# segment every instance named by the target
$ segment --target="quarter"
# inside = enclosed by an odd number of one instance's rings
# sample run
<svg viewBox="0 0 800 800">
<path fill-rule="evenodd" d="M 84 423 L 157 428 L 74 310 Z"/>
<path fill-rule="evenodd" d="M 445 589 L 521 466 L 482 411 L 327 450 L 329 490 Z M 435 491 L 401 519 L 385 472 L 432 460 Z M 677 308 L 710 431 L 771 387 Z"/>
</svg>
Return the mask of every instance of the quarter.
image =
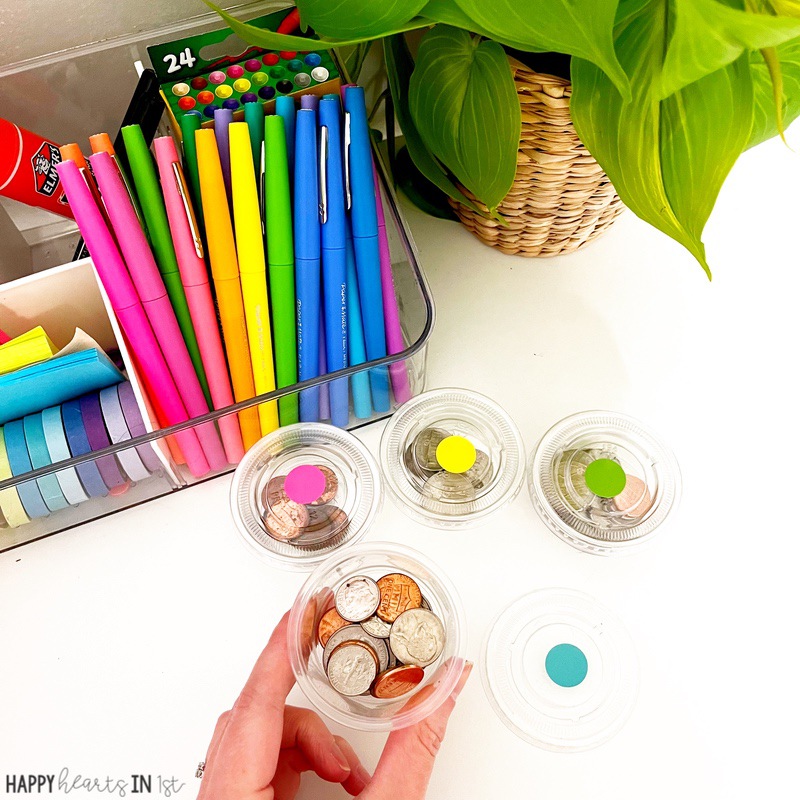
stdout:
<svg viewBox="0 0 800 800">
<path fill-rule="evenodd" d="M 343 618 L 351 622 L 361 622 L 375 614 L 381 599 L 380 591 L 375 581 L 367 576 L 355 576 L 344 583 L 336 593 L 335 600 L 336 609 Z"/>
<path fill-rule="evenodd" d="M 475 464 L 463 474 L 470 480 L 476 490 L 482 490 L 491 481 L 492 473 L 492 467 L 491 460 L 488 454 L 480 450 L 476 450 Z"/>
<path fill-rule="evenodd" d="M 448 436 L 447 432 L 437 428 L 426 428 L 414 439 L 413 446 L 413 454 L 414 460 L 417 466 L 424 470 L 431 471 L 437 471 L 443 469 L 436 458 L 436 451 L 440 443 Z"/>
<path fill-rule="evenodd" d="M 433 663 L 443 653 L 445 642 L 445 631 L 441 620 L 430 611 L 420 608 L 406 610 L 393 622 L 389 640 L 390 647 L 401 663 L 424 667 Z"/>
<path fill-rule="evenodd" d="M 464 474 L 439 472 L 427 480 L 423 486 L 422 493 L 432 499 L 445 502 L 458 503 L 464 503 L 474 500 L 476 495 L 476 489 L 471 480 Z"/>
<path fill-rule="evenodd" d="M 374 697 L 391 699 L 399 697 L 415 689 L 423 681 L 425 673 L 423 668 L 415 665 L 401 665 L 381 673 L 376 677 L 371 687 L 370 692 Z"/>
<path fill-rule="evenodd" d="M 322 656 L 323 668 L 327 671 L 328 662 L 333 651 L 342 643 L 356 641 L 368 645 L 378 657 L 378 672 L 384 671 L 388 668 L 390 661 L 388 643 L 384 640 L 373 637 L 366 633 L 360 625 L 349 625 L 334 632 L 328 640 Z"/>
<path fill-rule="evenodd" d="M 330 684 L 336 691 L 345 696 L 356 696 L 368 691 L 378 673 L 378 660 L 376 655 L 367 644 L 359 641 L 347 641 L 338 646 L 331 654 L 327 667 L 327 674 Z"/>
<path fill-rule="evenodd" d="M 410 608 L 417 608 L 421 606 L 422 596 L 418 584 L 409 576 L 402 573 L 390 573 L 380 578 L 377 583 L 380 593 L 380 601 L 376 613 L 379 618 L 385 622 L 392 623 L 402 613 Z"/>
</svg>

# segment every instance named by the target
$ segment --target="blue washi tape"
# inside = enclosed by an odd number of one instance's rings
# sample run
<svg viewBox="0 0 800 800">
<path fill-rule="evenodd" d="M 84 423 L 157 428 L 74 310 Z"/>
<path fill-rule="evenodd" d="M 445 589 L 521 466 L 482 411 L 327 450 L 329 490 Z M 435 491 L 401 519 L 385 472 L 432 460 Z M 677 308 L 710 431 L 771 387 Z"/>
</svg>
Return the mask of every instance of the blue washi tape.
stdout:
<svg viewBox="0 0 800 800">
<path fill-rule="evenodd" d="M 92 452 L 85 429 L 82 418 L 79 398 L 62 403 L 61 409 L 63 424 L 72 457 L 83 455 Z M 102 478 L 95 462 L 90 461 L 75 467 L 84 488 L 90 497 L 97 497 L 106 496 L 109 490 Z"/>
<path fill-rule="evenodd" d="M 15 477 L 25 474 L 33 469 L 27 448 L 22 420 L 15 420 L 5 424 L 4 431 L 7 455 L 12 472 Z M 29 518 L 39 518 L 48 516 L 50 512 L 42 497 L 40 490 L 36 482 L 29 480 L 17 485 L 17 491 Z"/>
<path fill-rule="evenodd" d="M 25 416 L 23 420 L 23 427 L 30 457 L 34 469 L 52 465 L 45 437 L 40 413 Z M 43 498 L 50 511 L 57 511 L 69 507 L 55 475 L 55 473 L 36 479 Z"/>
<path fill-rule="evenodd" d="M 43 428 L 48 450 L 52 464 L 72 458 L 70 452 L 63 424 L 60 405 L 43 410 L 41 415 Z M 72 505 L 76 505 L 88 499 L 88 495 L 85 490 L 74 467 L 70 467 L 61 470 L 55 474 L 65 498 Z"/>
<path fill-rule="evenodd" d="M 128 429 L 133 438 L 146 434 L 147 430 L 132 386 L 128 381 L 116 385 L 118 395 Z M 137 450 L 145 466 L 153 473 L 163 471 L 163 465 L 155 450 L 155 445 L 146 444 L 137 446 Z"/>
<path fill-rule="evenodd" d="M 112 386 L 100 391 L 99 398 L 104 420 L 112 443 L 116 444 L 131 439 L 120 402 L 116 386 Z M 129 479 L 137 482 L 147 478 L 151 475 L 134 447 L 116 453 L 118 459 Z"/>
</svg>

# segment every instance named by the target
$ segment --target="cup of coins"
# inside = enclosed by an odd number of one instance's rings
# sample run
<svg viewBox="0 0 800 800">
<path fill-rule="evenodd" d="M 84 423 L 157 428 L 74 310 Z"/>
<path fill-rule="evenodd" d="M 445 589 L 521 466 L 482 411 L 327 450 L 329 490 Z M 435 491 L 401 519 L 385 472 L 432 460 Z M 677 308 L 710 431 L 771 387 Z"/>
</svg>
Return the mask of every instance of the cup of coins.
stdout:
<svg viewBox="0 0 800 800">
<path fill-rule="evenodd" d="M 673 454 L 657 437 L 638 421 L 619 413 L 604 411 L 590 411 L 572 415 L 558 422 L 545 433 L 531 456 L 528 473 L 529 490 L 535 508 L 550 530 L 576 548 L 593 554 L 608 555 L 629 552 L 650 541 L 678 501 L 681 487 L 680 471 Z"/>
<path fill-rule="evenodd" d="M 359 540 L 370 527 L 380 507 L 382 497 L 380 472 L 376 461 L 364 445 L 350 433 L 330 425 L 318 423 L 301 423 L 277 429 L 260 440 L 247 452 L 234 473 L 230 495 L 231 508 L 236 525 L 248 549 L 274 564 L 302 570 L 309 570 L 339 548 Z"/>
<path fill-rule="evenodd" d="M 342 724 L 363 730 L 386 731 L 414 724 L 438 708 L 450 694 L 462 673 L 465 631 L 460 601 L 453 586 L 436 565 L 414 550 L 394 543 L 374 543 L 350 548 L 329 558 L 315 569 L 301 590 L 291 610 L 289 624 L 289 652 L 294 674 L 303 693 L 320 712 Z"/>
<path fill-rule="evenodd" d="M 381 440 L 381 461 L 390 495 L 397 504 L 412 517 L 433 527 L 458 528 L 477 524 L 513 500 L 522 485 L 525 467 L 524 448 L 518 429 L 506 412 L 493 401 L 477 393 L 459 389 L 441 389 L 421 394 L 403 405 L 388 423 Z"/>
</svg>

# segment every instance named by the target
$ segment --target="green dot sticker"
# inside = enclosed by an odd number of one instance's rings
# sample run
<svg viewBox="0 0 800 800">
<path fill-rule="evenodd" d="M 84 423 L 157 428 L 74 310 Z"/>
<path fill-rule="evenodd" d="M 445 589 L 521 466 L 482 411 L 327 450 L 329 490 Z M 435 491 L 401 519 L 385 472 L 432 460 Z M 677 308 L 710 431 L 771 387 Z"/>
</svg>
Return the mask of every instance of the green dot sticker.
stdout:
<svg viewBox="0 0 800 800">
<path fill-rule="evenodd" d="M 587 487 L 596 495 L 602 498 L 612 498 L 617 496 L 624 490 L 626 483 L 626 473 L 620 464 L 608 458 L 600 458 L 591 462 L 586 468 L 584 477 Z"/>
<path fill-rule="evenodd" d="M 436 459 L 441 467 L 447 472 L 459 474 L 467 472 L 476 462 L 476 448 L 466 437 L 451 435 L 442 440 L 436 448 Z"/>
<path fill-rule="evenodd" d="M 573 644 L 564 643 L 554 646 L 548 653 L 545 660 L 545 667 L 548 677 L 557 685 L 566 688 L 574 687 L 580 684 L 586 677 L 588 670 L 588 661 L 582 650 Z"/>
</svg>

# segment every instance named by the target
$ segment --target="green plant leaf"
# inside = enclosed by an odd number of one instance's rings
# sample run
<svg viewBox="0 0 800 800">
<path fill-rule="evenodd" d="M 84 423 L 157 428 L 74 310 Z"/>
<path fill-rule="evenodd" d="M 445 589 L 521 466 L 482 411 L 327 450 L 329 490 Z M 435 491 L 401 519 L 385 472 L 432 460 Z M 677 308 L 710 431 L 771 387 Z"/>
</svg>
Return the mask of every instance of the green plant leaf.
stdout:
<svg viewBox="0 0 800 800">
<path fill-rule="evenodd" d="M 571 113 L 579 136 L 607 173 L 624 203 L 636 214 L 686 247 L 711 277 L 701 236 L 725 177 L 748 142 L 752 121 L 752 85 L 747 54 L 660 102 L 653 88 L 661 75 L 667 37 L 668 0 L 653 0 L 636 14 L 626 16 L 616 29 L 616 46 L 622 65 L 630 79 L 633 95 L 632 103 L 625 103 L 612 86 L 608 77 L 595 65 L 582 59 L 573 60 Z"/>
<path fill-rule="evenodd" d="M 497 42 L 482 40 L 452 26 L 438 25 L 425 34 L 419 48 L 416 66 L 409 83 L 409 105 L 412 118 L 426 146 L 456 177 L 460 182 L 493 212 L 508 192 L 514 180 L 521 127 L 521 113 L 512 73 L 505 52 Z"/>
<path fill-rule="evenodd" d="M 396 35 L 383 39 L 384 54 L 394 110 L 404 135 L 406 147 L 415 165 L 425 177 L 451 198 L 480 213 L 480 209 L 460 189 L 432 154 L 424 142 L 415 124 L 409 108 L 409 82 L 414 69 L 414 62 L 403 36 Z M 390 153 L 393 147 L 390 131 Z"/>
<path fill-rule="evenodd" d="M 397 31 L 414 18 L 427 0 L 297 0 L 297 5 L 302 20 L 313 28 L 319 35 L 335 39 L 366 38 L 378 38 Z"/>
<path fill-rule="evenodd" d="M 752 129 L 748 147 L 754 146 L 779 134 L 780 130 L 776 110 L 773 84 L 768 66 L 759 52 L 752 52 L 750 56 L 751 73 L 754 90 L 754 115 Z M 781 72 L 783 86 L 782 111 L 783 125 L 787 126 L 800 115 L 800 37 L 775 48 Z"/>
<path fill-rule="evenodd" d="M 674 27 L 664 63 L 658 94 L 662 98 L 738 59 L 744 51 L 771 48 L 800 35 L 800 19 L 753 13 L 727 6 L 715 0 L 670 0 L 670 7 L 674 13 Z"/>
<path fill-rule="evenodd" d="M 309 46 L 309 41 L 313 41 L 315 49 L 330 49 L 356 44 L 376 38 L 376 36 L 362 34 L 348 39 L 316 39 L 310 40 L 304 37 L 278 33 L 260 28 L 240 21 L 209 0 L 202 1 L 216 12 L 237 35 L 247 43 L 273 50 L 307 50 Z M 379 35 L 388 35 L 430 26 L 430 21 L 416 17 L 407 22 Z"/>
<path fill-rule="evenodd" d="M 619 0 L 550 0 L 546 2 L 527 0 L 454 0 L 462 11 L 481 26 L 482 32 L 499 41 L 513 40 L 515 49 L 541 51 L 555 51 L 582 58 L 596 64 L 603 70 L 626 98 L 631 97 L 628 79 L 621 67 L 614 49 L 612 32 Z"/>
</svg>

